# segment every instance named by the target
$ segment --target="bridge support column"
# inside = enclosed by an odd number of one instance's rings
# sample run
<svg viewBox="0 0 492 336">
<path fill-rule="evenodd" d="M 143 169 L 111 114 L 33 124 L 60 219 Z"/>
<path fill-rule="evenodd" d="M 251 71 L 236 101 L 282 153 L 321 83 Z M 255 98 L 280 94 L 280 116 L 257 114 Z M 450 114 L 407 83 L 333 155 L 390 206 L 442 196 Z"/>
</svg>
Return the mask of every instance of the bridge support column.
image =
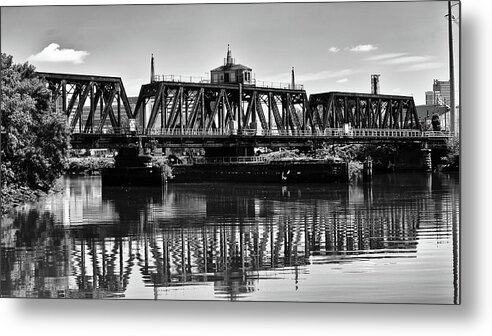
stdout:
<svg viewBox="0 0 492 336">
<path fill-rule="evenodd" d="M 431 156 L 432 150 L 428 148 L 425 148 L 421 149 L 421 150 L 424 156 L 424 160 L 425 170 L 428 172 L 432 172 L 432 154 Z"/>
<path fill-rule="evenodd" d="M 151 161 L 149 156 L 140 155 L 140 148 L 120 148 L 115 158 L 115 167 L 118 168 L 146 167 L 146 164 Z"/>
<path fill-rule="evenodd" d="M 253 156 L 255 155 L 254 151 L 254 147 L 250 146 L 246 147 L 241 146 L 239 147 L 228 147 L 206 148 L 205 151 L 205 156 L 210 157 L 228 157 L 249 156 Z"/>
<path fill-rule="evenodd" d="M 145 185 L 150 186 L 161 186 L 165 178 L 160 167 L 154 167 L 151 162 L 152 158 L 150 155 L 141 155 L 138 147 L 133 148 L 120 148 L 115 158 L 115 168 L 104 168 L 101 173 L 103 187 L 106 186 L 141 186 Z"/>
<path fill-rule="evenodd" d="M 363 166 L 363 182 L 370 182 L 372 181 L 373 163 L 371 158 L 369 157 L 364 161 Z"/>
</svg>

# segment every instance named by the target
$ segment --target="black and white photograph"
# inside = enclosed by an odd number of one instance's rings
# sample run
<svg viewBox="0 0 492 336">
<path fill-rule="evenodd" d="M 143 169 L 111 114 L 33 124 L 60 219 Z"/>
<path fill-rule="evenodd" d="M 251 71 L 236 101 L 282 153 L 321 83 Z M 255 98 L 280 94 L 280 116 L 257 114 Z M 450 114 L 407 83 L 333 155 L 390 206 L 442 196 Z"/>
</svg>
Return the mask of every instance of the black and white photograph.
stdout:
<svg viewBox="0 0 492 336">
<path fill-rule="evenodd" d="M 447 305 L 461 305 L 461 194 L 460 171 L 461 108 L 460 99 L 461 3 L 457 1 L 189 3 L 1 6 L 1 298 L 44 299 L 281 302 L 286 303 L 341 303 Z"/>
</svg>

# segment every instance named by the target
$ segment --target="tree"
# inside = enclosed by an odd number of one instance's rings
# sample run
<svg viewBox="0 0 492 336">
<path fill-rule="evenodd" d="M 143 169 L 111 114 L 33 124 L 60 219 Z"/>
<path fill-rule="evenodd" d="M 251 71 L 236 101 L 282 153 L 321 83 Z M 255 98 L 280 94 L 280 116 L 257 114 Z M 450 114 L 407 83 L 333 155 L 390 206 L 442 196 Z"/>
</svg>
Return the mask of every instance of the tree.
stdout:
<svg viewBox="0 0 492 336">
<path fill-rule="evenodd" d="M 440 131 L 441 129 L 441 127 L 439 115 L 435 114 L 432 117 L 431 124 L 432 122 L 432 127 L 433 131 Z"/>
<path fill-rule="evenodd" d="M 455 135 L 447 140 L 446 145 L 446 149 L 447 151 L 445 159 L 446 164 L 444 168 L 449 171 L 459 171 L 460 161 L 460 137 Z"/>
<path fill-rule="evenodd" d="M 64 114 L 55 110 L 51 98 L 51 91 L 47 89 L 46 83 L 36 75 L 34 66 L 27 63 L 21 64 L 13 63 L 12 56 L 1 53 L 1 119 L 2 133 L 1 156 L 1 167 L 2 189 L 7 186 L 26 186 L 32 189 L 49 190 L 55 179 L 59 177 L 63 171 L 68 147 L 69 132 Z"/>
</svg>

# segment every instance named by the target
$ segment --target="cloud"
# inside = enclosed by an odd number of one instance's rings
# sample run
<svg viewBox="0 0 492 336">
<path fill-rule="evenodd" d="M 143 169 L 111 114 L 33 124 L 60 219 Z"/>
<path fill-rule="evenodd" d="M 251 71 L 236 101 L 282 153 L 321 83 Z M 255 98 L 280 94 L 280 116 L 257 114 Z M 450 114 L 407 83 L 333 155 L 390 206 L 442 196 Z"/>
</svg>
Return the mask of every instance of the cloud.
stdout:
<svg viewBox="0 0 492 336">
<path fill-rule="evenodd" d="M 336 53 L 340 51 L 340 49 L 334 46 L 333 46 L 329 48 L 328 51 L 334 53 Z"/>
<path fill-rule="evenodd" d="M 29 56 L 28 61 L 33 62 L 67 62 L 75 64 L 79 64 L 84 63 L 85 58 L 90 54 L 86 51 L 79 51 L 72 49 L 61 49 L 59 44 L 55 43 L 51 43 L 40 52 L 34 55 Z"/>
<path fill-rule="evenodd" d="M 336 81 L 338 83 L 343 83 L 348 82 L 348 78 L 343 78 Z"/>
<path fill-rule="evenodd" d="M 386 54 L 381 54 L 365 58 L 365 60 L 370 61 L 380 61 L 387 60 L 393 58 L 404 56 L 408 54 L 409 53 L 388 53 Z"/>
<path fill-rule="evenodd" d="M 435 57 L 427 56 L 408 56 L 404 57 L 400 57 L 387 60 L 381 63 L 386 64 L 401 64 L 416 63 L 420 63 L 428 61 L 434 58 Z"/>
<path fill-rule="evenodd" d="M 435 69 L 441 67 L 442 65 L 441 63 L 433 62 L 428 62 L 424 63 L 420 63 L 411 65 L 400 69 L 400 71 L 406 72 L 413 71 L 419 71 L 424 70 Z"/>
<path fill-rule="evenodd" d="M 350 51 L 357 52 L 365 52 L 372 51 L 377 49 L 379 48 L 371 44 L 366 44 L 364 45 L 359 45 L 349 48 Z"/>
</svg>

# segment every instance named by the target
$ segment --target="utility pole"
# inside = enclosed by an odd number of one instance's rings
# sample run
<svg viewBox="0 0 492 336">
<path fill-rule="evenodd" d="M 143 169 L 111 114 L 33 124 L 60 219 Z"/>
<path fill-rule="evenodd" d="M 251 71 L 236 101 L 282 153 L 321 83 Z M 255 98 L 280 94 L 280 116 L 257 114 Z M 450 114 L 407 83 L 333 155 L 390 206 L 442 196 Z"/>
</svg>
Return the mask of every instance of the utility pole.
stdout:
<svg viewBox="0 0 492 336">
<path fill-rule="evenodd" d="M 450 88 L 450 130 L 452 135 L 456 134 L 455 133 L 455 94 L 454 73 L 454 65 L 453 42 L 452 23 L 453 19 L 452 12 L 451 7 L 452 9 L 451 1 L 448 1 L 448 26 L 449 48 L 449 54 Z"/>
</svg>

